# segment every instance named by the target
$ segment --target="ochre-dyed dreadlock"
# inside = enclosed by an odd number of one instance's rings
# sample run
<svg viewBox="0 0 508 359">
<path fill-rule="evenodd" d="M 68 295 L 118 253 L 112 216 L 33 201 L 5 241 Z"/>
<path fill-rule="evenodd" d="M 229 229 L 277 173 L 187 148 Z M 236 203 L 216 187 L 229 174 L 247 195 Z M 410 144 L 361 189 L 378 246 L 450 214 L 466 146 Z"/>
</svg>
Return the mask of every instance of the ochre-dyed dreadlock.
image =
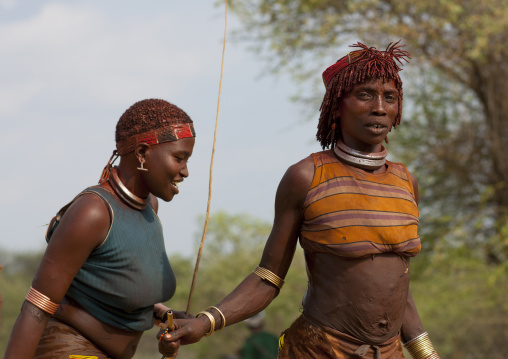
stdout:
<svg viewBox="0 0 508 359">
<path fill-rule="evenodd" d="M 340 106 L 341 98 L 348 95 L 356 84 L 362 83 L 371 78 L 379 78 L 385 81 L 393 80 L 399 93 L 398 112 L 393 124 L 394 129 L 399 124 L 401 119 L 403 94 L 402 87 L 402 82 L 399 76 L 398 72 L 402 70 L 398 65 L 397 62 L 402 65 L 402 60 L 407 62 L 410 57 L 408 52 L 400 48 L 405 45 L 398 45 L 400 41 L 389 44 L 385 51 L 380 51 L 373 47 L 369 47 L 359 42 L 349 47 L 361 48 L 351 52 L 326 69 L 323 73 L 323 80 L 326 88 L 326 92 L 320 108 L 321 113 L 318 125 L 317 138 L 323 149 L 333 147 L 338 139 L 342 136 L 340 126 L 338 122 L 334 132 L 331 125 L 336 122 L 335 116 Z"/>
</svg>

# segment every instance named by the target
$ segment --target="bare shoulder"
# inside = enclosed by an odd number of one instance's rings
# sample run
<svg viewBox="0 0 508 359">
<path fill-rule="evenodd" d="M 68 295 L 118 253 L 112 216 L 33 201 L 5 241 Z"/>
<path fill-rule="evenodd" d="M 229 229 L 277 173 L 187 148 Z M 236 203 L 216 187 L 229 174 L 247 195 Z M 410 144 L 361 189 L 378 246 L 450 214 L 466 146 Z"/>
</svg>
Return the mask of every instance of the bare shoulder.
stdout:
<svg viewBox="0 0 508 359">
<path fill-rule="evenodd" d="M 294 254 L 303 217 L 303 207 L 306 196 L 312 182 L 314 171 L 314 163 L 312 157 L 309 156 L 288 168 L 281 181 L 277 190 L 275 202 L 275 213 L 273 227 L 264 250 L 260 265 L 271 270 L 279 276 L 284 277 L 291 263 Z"/>
<path fill-rule="evenodd" d="M 304 200 L 312 182 L 314 174 L 314 163 L 312 157 L 310 156 L 289 167 L 281 180 L 277 190 L 276 201 L 277 202 L 283 201 L 285 204 L 299 207 L 303 205 Z"/>
<path fill-rule="evenodd" d="M 290 184 L 293 189 L 299 190 L 303 189 L 307 191 L 312 181 L 314 174 L 315 169 L 314 166 L 314 162 L 311 156 L 309 156 L 293 165 L 288 168 L 281 181 L 281 184 Z"/>
</svg>

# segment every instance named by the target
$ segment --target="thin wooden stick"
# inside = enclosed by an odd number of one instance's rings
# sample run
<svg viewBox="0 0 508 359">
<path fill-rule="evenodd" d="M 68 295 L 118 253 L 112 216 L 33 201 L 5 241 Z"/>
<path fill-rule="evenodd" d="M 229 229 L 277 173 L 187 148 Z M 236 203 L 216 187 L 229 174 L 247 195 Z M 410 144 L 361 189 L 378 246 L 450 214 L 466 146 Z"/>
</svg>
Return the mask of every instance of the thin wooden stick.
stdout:
<svg viewBox="0 0 508 359">
<path fill-rule="evenodd" d="M 212 187 L 212 181 L 213 165 L 215 152 L 219 115 L 220 103 L 222 83 L 223 75 L 224 59 L 226 43 L 227 25 L 227 20 L 228 2 L 229 1 L 225 0 L 225 21 L 224 38 L 222 56 L 221 70 L 216 117 L 214 136 L 211 160 L 210 167 L 209 188 L 209 192 L 207 206 L 205 223 L 204 227 L 201 241 L 196 262 L 192 281 L 189 295 L 187 305 L 186 313 L 189 317 L 191 303 L 200 262 L 205 239 L 209 221 L 210 205 L 211 201 Z"/>
</svg>

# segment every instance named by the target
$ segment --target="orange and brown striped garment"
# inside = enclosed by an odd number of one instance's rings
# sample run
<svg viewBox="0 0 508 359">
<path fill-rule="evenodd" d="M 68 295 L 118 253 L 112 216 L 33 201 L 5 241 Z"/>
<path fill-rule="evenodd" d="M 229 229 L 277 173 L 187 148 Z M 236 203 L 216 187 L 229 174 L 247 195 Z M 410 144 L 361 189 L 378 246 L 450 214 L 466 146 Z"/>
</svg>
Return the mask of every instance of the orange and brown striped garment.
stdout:
<svg viewBox="0 0 508 359">
<path fill-rule="evenodd" d="M 315 167 L 315 174 L 304 204 L 304 218 L 300 234 L 300 243 L 305 250 L 311 251 L 332 253 L 342 257 L 359 258 L 382 253 L 395 253 L 408 257 L 415 256 L 421 249 L 420 239 L 417 232 L 418 226 L 418 210 L 409 173 L 404 165 L 387 161 L 387 169 L 384 173 L 372 174 L 342 163 L 331 150 L 312 154 Z"/>
</svg>

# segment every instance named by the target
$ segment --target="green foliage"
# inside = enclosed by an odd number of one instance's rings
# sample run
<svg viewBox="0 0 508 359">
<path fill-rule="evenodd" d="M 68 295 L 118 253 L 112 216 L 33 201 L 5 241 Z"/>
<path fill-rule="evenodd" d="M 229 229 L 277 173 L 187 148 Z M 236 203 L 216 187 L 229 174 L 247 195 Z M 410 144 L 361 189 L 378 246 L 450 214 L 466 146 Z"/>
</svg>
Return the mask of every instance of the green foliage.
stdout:
<svg viewBox="0 0 508 359">
<path fill-rule="evenodd" d="M 232 0 L 232 7 L 245 26 L 240 35 L 252 42 L 254 48 L 265 57 L 270 68 L 291 73 L 301 86 L 296 96 L 304 106 L 314 101 L 314 110 L 322 97 L 322 89 L 309 94 L 309 79 L 314 79 L 313 85 L 321 82 L 319 74 L 346 51 L 345 47 L 359 40 L 367 44 L 382 48 L 392 41 L 402 40 L 414 58 L 402 74 L 405 85 L 405 111 L 402 124 L 390 138 L 395 146 L 390 146 L 391 153 L 396 153 L 416 173 L 422 194 L 421 219 L 423 234 L 431 248 L 436 241 L 444 241 L 453 248 L 461 243 L 466 244 L 478 255 L 491 263 L 501 264 L 508 256 L 502 229 L 508 218 L 508 164 L 505 153 L 508 143 L 508 100 L 504 94 L 508 92 L 508 47 L 504 44 L 508 34 L 508 8 L 503 0 L 431 1 L 409 0 L 405 1 L 383 0 Z"/>
<path fill-rule="evenodd" d="M 463 245 L 455 248 L 441 247 L 438 242 L 432 256 L 418 256 L 411 261 L 411 290 L 425 327 L 443 359 L 495 359 L 508 357 L 508 348 L 505 344 L 508 330 L 508 262 L 497 265 L 490 265 L 481 260 Z M 259 262 L 264 242 L 270 231 L 270 224 L 245 215 L 231 215 L 221 212 L 211 217 L 209 231 L 205 245 L 191 312 L 197 312 L 217 303 L 248 275 Z M 2 252 L 1 260 L 4 268 L 0 276 L 0 291 L 4 299 L 0 332 L 0 353 L 4 352 L 10 332 L 41 256 L 37 254 L 12 255 Z M 299 248 L 286 279 L 286 283 L 281 293 L 266 310 L 267 329 L 277 334 L 289 326 L 299 314 L 301 300 L 307 284 L 306 272 L 301 248 Z M 243 323 L 238 323 L 193 345 L 182 347 L 178 357 L 182 359 L 209 358 L 220 358 L 226 354 L 235 354 L 249 334 Z M 178 281 L 176 293 L 167 304 L 176 310 L 185 310 L 195 259 L 172 255 L 170 260 Z M 135 359 L 151 359 L 160 357 L 155 337 L 158 331 L 156 327 L 142 337 Z M 505 245 L 508 226 L 503 227 Z"/>
<path fill-rule="evenodd" d="M 454 247 L 459 243 L 464 243 L 475 249 L 480 257 L 484 254 L 482 245 L 494 233 L 478 223 L 492 214 L 492 209 L 483 195 L 489 191 L 488 179 L 489 167 L 487 151 L 477 150 L 485 131 L 485 125 L 479 120 L 482 116 L 481 106 L 475 99 L 474 94 L 462 85 L 455 82 L 438 80 L 446 75 L 425 66 L 408 71 L 412 86 L 405 90 L 405 105 L 409 110 L 400 126 L 390 134 L 390 153 L 409 166 L 418 179 L 420 199 L 420 235 L 424 240 L 424 250 L 430 252 L 435 246 L 437 241 L 446 242 L 440 244 Z M 470 167 L 471 162 L 477 164 L 474 171 Z"/>
<path fill-rule="evenodd" d="M 4 352 L 9 338 L 10 332 L 19 313 L 26 294 L 38 267 L 40 260 L 42 257 L 42 253 L 29 253 L 9 254 L 2 250 L 0 258 L 0 263 L 3 267 L 0 276 L 0 291 L 3 301 L 0 314 L 1 318 L 0 325 L 0 354 Z"/>
<path fill-rule="evenodd" d="M 429 1 L 358 0 L 354 1 L 340 0 L 230 0 L 231 6 L 257 44 L 273 51 L 277 54 L 278 65 L 294 65 L 303 60 L 302 53 L 322 54 L 348 44 L 354 38 L 385 43 L 387 38 L 405 39 L 418 56 L 428 55 L 435 59 L 433 63 L 459 70 L 461 66 L 456 66 L 459 61 L 465 63 L 470 60 L 485 60 L 492 51 L 493 43 L 497 45 L 508 28 L 508 11 L 503 0 L 472 0 L 459 3 L 453 0 Z"/>
<path fill-rule="evenodd" d="M 411 290 L 424 325 L 442 358 L 457 359 L 508 358 L 508 349 L 506 343 L 508 328 L 508 262 L 494 267 L 472 255 L 465 247 L 437 254 L 430 263 L 425 257 L 417 257 L 412 264 L 412 273 L 418 273 L 417 277 L 412 277 Z"/>
</svg>

